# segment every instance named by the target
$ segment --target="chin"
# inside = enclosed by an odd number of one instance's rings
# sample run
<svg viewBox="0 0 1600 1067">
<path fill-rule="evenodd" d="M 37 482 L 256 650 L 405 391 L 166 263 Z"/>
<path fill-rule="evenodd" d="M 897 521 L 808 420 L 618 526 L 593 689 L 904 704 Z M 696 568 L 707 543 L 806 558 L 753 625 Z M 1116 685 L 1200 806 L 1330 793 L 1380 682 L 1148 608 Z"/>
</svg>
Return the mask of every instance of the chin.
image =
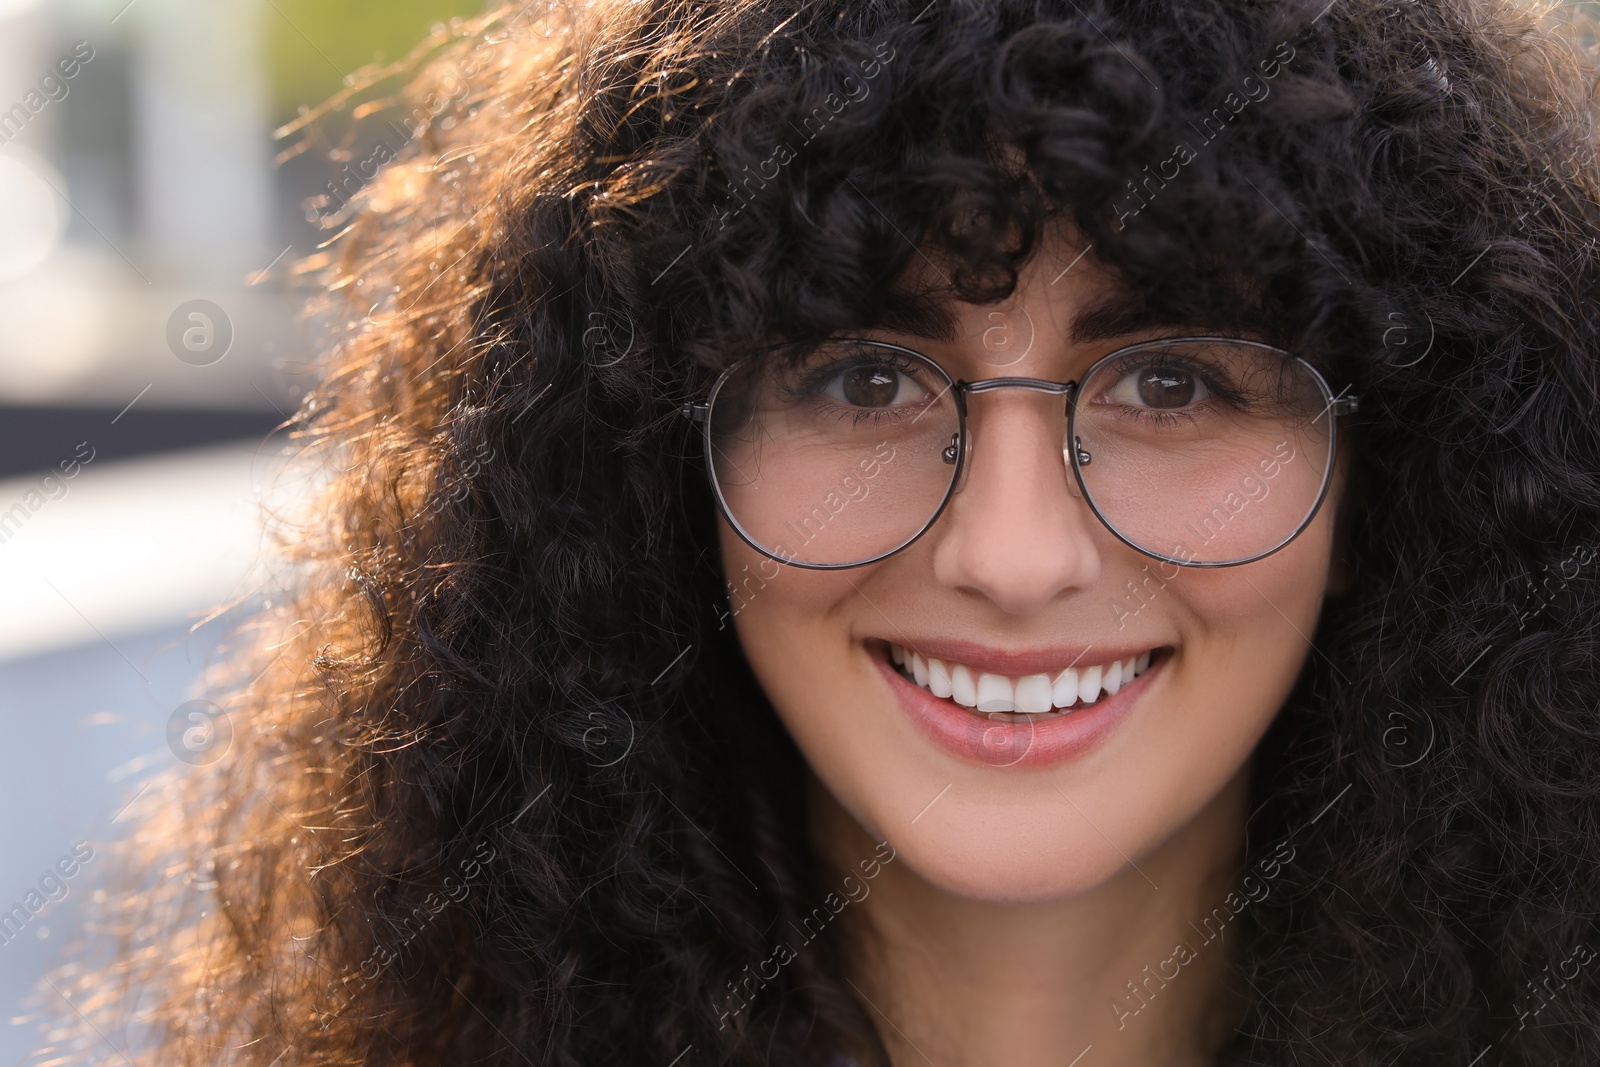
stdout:
<svg viewBox="0 0 1600 1067">
<path fill-rule="evenodd" d="M 954 825 L 942 826 L 939 833 L 901 834 L 896 841 L 899 862 L 924 881 L 944 892 L 977 902 L 1005 905 L 1047 904 L 1085 894 L 1120 878 L 1132 878 L 1140 886 L 1148 887 L 1142 876 L 1130 868 L 1125 858 L 1097 836 L 1092 843 L 1076 836 L 1046 842 L 1045 848 L 1027 826 L 1016 826 L 1009 832 L 995 833 L 986 819 L 962 819 Z"/>
</svg>

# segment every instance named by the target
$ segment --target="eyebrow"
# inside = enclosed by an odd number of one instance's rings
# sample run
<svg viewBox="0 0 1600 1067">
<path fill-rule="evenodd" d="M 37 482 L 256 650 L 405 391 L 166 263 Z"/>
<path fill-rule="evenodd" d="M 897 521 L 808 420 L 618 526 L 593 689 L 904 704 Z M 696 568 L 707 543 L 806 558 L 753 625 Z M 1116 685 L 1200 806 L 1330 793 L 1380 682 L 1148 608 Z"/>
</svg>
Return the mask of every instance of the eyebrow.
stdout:
<svg viewBox="0 0 1600 1067">
<path fill-rule="evenodd" d="M 889 330 L 919 339 L 953 343 L 957 338 L 957 318 L 946 303 L 916 294 L 894 291 L 885 296 L 864 324 L 865 328 Z M 1180 324 L 1160 321 L 1150 314 L 1136 294 L 1119 292 L 1082 310 L 1074 318 L 1069 331 L 1069 340 L 1076 344 L 1085 344 L 1124 336 L 1151 329 L 1179 328 Z"/>
<path fill-rule="evenodd" d="M 863 324 L 865 328 L 886 330 L 904 334 L 915 338 L 952 343 L 957 339 L 956 317 L 943 303 L 921 295 L 893 289 L 878 303 Z"/>
<path fill-rule="evenodd" d="M 1185 324 L 1163 321 L 1149 313 L 1142 300 L 1133 294 L 1118 292 L 1100 302 L 1089 306 L 1075 317 L 1069 330 L 1069 338 L 1073 343 L 1081 344 L 1112 339 L 1139 332 L 1183 328 Z"/>
</svg>

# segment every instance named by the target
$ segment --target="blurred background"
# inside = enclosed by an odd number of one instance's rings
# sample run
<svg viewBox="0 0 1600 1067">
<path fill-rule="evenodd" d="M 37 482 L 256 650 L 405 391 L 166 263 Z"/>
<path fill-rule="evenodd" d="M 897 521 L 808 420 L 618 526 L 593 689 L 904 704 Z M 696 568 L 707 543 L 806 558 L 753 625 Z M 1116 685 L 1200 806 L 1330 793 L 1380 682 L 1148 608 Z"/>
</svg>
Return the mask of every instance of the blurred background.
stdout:
<svg viewBox="0 0 1600 1067">
<path fill-rule="evenodd" d="M 362 66 L 402 58 L 440 22 L 481 12 L 483 0 L 0 0 L 0 726 L 0 1013 L 0 1065 L 28 1063 L 40 1040 L 30 1017 L 59 994 L 40 981 L 82 931 L 82 908 L 100 889 L 108 847 L 127 826 L 153 770 L 222 755 L 209 717 L 226 710 L 193 704 L 196 678 L 222 633 L 270 598 L 275 578 L 262 563 L 262 509 L 289 446 L 276 428 L 299 404 L 315 339 L 298 323 L 284 268 L 328 238 L 312 200 L 335 183 L 350 191 L 352 171 L 380 144 L 397 151 L 409 136 L 404 114 L 369 116 L 358 136 L 333 119 L 307 152 L 273 133 L 333 94 Z"/>
<path fill-rule="evenodd" d="M 128 823 L 148 774 L 180 760 L 198 762 L 217 755 L 207 716 L 222 710 L 194 704 L 196 678 L 221 634 L 270 597 L 274 579 L 258 558 L 264 543 L 260 509 L 288 446 L 276 428 L 299 402 L 314 341 L 297 319 L 284 268 L 328 238 L 308 203 L 370 154 L 371 138 L 330 159 L 341 119 L 309 151 L 279 161 L 294 140 L 273 133 L 334 93 L 363 65 L 402 58 L 440 22 L 483 10 L 468 0 L 0 0 L 0 724 L 0 1012 L 0 1064 L 23 1064 L 41 1041 L 30 1018 L 55 992 L 39 981 L 82 930 L 82 904 L 101 890 L 107 846 Z M 408 134 L 401 117 L 382 126 L 391 150 Z"/>
</svg>

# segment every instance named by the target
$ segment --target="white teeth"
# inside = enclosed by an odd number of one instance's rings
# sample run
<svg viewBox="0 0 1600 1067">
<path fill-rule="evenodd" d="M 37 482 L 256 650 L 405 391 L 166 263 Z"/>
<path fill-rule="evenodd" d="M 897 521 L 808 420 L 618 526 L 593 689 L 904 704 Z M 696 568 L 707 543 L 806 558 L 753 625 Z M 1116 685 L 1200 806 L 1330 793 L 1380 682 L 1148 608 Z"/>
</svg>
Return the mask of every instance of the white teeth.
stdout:
<svg viewBox="0 0 1600 1067">
<path fill-rule="evenodd" d="M 1080 676 L 1079 691 L 1079 701 L 1085 705 L 1094 703 L 1100 696 L 1102 673 L 1102 668 L 1099 664 L 1085 669 Z"/>
<path fill-rule="evenodd" d="M 956 664 L 952 672 L 952 699 L 957 703 L 967 707 L 974 707 L 978 703 L 975 682 L 971 671 L 965 665 Z"/>
<path fill-rule="evenodd" d="M 1052 704 L 1052 692 L 1048 676 L 1043 674 L 1025 676 L 1015 684 L 1015 702 L 1017 711 L 1027 713 L 1041 713 L 1050 711 Z"/>
<path fill-rule="evenodd" d="M 980 672 L 961 664 L 922 655 L 902 646 L 889 644 L 890 659 L 910 677 L 933 694 L 982 713 L 1014 711 L 1033 715 L 1095 703 L 1103 695 L 1113 695 L 1150 667 L 1151 650 L 1121 660 L 1082 668 L 1067 667 L 1052 679 L 1049 674 L 1036 674 L 1015 678 L 990 672 Z"/>
<path fill-rule="evenodd" d="M 1010 680 L 1006 676 L 989 673 L 984 673 L 979 676 L 977 686 L 977 710 L 986 713 L 1015 711 L 1014 689 Z"/>
<path fill-rule="evenodd" d="M 1102 680 L 1102 686 L 1106 695 L 1114 695 L 1122 685 L 1122 670 L 1123 666 L 1121 661 L 1115 661 L 1106 666 Z"/>
<path fill-rule="evenodd" d="M 1052 702 L 1055 707 L 1060 708 L 1069 707 L 1077 702 L 1079 689 L 1079 674 L 1076 668 L 1069 667 L 1058 676 L 1052 687 Z"/>
</svg>

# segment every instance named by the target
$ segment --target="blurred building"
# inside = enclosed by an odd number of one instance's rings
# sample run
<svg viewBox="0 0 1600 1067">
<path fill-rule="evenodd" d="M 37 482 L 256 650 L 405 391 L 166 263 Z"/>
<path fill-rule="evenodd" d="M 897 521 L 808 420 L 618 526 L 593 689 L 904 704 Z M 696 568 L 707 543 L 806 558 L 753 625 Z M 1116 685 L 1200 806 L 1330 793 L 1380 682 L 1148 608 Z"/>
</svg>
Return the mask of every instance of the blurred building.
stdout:
<svg viewBox="0 0 1600 1067">
<path fill-rule="evenodd" d="M 324 150 L 278 165 L 273 130 L 331 94 L 362 64 L 404 55 L 435 21 L 482 8 L 472 0 L 0 0 L 0 609 L 0 804 L 13 815 L 0 822 L 0 912 L 21 898 L 77 841 L 106 846 L 131 825 L 149 774 L 184 759 L 171 740 L 203 664 L 223 630 L 272 596 L 280 578 L 264 565 L 263 503 L 298 495 L 280 468 L 290 446 L 275 429 L 298 405 L 313 344 L 297 321 L 282 269 L 327 237 L 307 222 L 304 205 L 337 171 Z M 14 1025 L 0 1033 L 0 1062 L 27 1063 L 39 1040 L 29 1016 L 63 1007 L 40 980 L 75 939 L 107 865 L 97 859 L 21 931 L 0 930 L 0 1010 Z M 229 614 L 194 627 L 226 604 Z"/>
<path fill-rule="evenodd" d="M 0 40 L 0 186 L 0 355 L 0 405 L 122 408 L 138 396 L 147 410 L 209 408 L 267 412 L 292 405 L 295 392 L 273 364 L 290 351 L 291 315 L 277 284 L 247 285 L 285 249 L 276 242 L 269 91 L 261 44 L 258 0 L 57 0 L 29 5 L 3 0 L 10 11 Z M 167 322 L 176 307 L 197 299 L 207 299 L 227 313 L 233 340 L 224 358 L 202 367 L 176 359 L 167 342 Z"/>
</svg>

